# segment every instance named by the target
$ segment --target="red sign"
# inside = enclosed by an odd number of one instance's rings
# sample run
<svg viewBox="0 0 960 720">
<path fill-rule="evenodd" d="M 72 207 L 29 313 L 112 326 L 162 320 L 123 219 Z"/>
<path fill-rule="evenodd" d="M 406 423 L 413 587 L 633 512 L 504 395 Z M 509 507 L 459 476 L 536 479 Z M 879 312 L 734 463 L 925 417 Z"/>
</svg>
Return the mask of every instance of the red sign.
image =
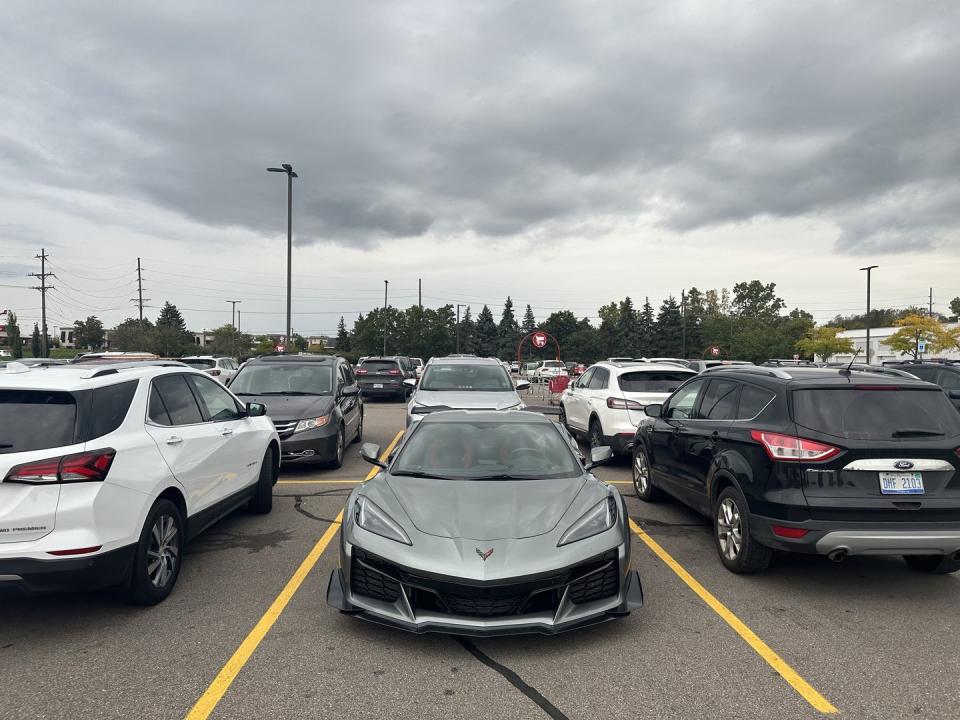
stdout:
<svg viewBox="0 0 960 720">
<path fill-rule="evenodd" d="M 710 348 L 710 354 L 715 357 L 720 355 L 721 354 L 721 350 L 718 346 L 714 346 Z"/>
<path fill-rule="evenodd" d="M 285 346 L 281 344 L 277 344 L 275 350 L 276 348 L 276 352 L 280 352 L 281 353 L 285 351 Z"/>
<path fill-rule="evenodd" d="M 547 344 L 547 338 L 546 334 L 541 332 L 536 332 L 532 337 L 531 341 L 535 348 L 544 348 Z"/>
</svg>

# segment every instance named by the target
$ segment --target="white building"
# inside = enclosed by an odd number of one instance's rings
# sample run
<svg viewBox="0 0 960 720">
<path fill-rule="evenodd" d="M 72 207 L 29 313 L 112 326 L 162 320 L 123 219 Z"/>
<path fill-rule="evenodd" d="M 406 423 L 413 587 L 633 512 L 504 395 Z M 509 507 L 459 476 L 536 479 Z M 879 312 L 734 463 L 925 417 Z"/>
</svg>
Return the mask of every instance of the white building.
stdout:
<svg viewBox="0 0 960 720">
<path fill-rule="evenodd" d="M 900 327 L 879 327 L 870 329 L 870 363 L 879 364 L 883 362 L 910 359 L 910 356 L 901 354 L 892 350 L 886 345 L 885 340 L 898 331 Z M 855 353 L 858 348 L 860 352 L 857 356 L 857 362 L 866 362 L 866 329 L 856 329 L 839 332 L 838 337 L 852 339 Z M 925 353 L 924 358 L 960 359 L 960 352 L 955 348 L 951 350 L 934 353 Z M 834 362 L 849 362 L 852 358 L 852 353 L 843 353 L 832 356 L 830 360 Z M 958 323 L 943 323 L 944 328 L 951 329 L 958 327 Z"/>
</svg>

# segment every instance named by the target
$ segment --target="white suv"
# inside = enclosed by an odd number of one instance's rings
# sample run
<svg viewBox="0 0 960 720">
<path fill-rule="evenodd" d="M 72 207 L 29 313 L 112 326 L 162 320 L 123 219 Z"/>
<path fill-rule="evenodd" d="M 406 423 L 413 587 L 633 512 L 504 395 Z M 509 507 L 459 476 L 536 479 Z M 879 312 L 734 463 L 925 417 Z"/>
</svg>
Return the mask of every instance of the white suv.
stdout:
<svg viewBox="0 0 960 720">
<path fill-rule="evenodd" d="M 204 356 L 190 356 L 184 357 L 180 361 L 215 378 L 222 384 L 227 385 L 236 375 L 239 369 L 239 365 L 235 359 L 229 357 L 208 355 Z"/>
<path fill-rule="evenodd" d="M 154 604 L 163 600 L 176 583 L 186 542 L 226 514 L 244 505 L 259 513 L 270 512 L 279 463 L 279 438 L 262 404 L 245 405 L 210 377 L 178 363 L 95 363 L 32 368 L 13 362 L 0 375 L 0 591 L 39 592 L 121 586 L 133 604 Z"/>
<path fill-rule="evenodd" d="M 564 362 L 557 360 L 545 360 L 534 372 L 534 380 L 544 381 L 561 376 L 568 376 L 568 371 Z"/>
<path fill-rule="evenodd" d="M 637 426 L 645 415 L 644 408 L 647 404 L 660 403 L 685 381 L 698 374 L 694 371 L 671 364 L 625 362 L 600 362 L 590 367 L 565 390 L 560 399 L 560 422 L 573 434 L 587 437 L 591 447 L 608 445 L 618 454 L 627 454 L 631 451 Z"/>
</svg>

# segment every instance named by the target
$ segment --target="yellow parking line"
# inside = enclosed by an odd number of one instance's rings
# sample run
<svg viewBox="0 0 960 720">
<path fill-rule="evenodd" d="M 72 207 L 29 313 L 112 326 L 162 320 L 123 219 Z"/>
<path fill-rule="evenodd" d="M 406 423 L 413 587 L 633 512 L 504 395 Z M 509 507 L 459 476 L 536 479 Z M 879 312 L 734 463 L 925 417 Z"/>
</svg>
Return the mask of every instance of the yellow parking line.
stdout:
<svg viewBox="0 0 960 720">
<path fill-rule="evenodd" d="M 354 479 L 332 480 L 334 479 L 318 479 L 316 480 L 281 480 L 277 482 L 278 485 L 287 484 L 293 485 L 298 484 L 355 484 L 364 482 L 364 480 Z"/>
<path fill-rule="evenodd" d="M 731 611 L 694 578 L 661 546 L 646 533 L 631 519 L 630 524 L 631 529 L 666 565 L 718 615 L 759 655 L 805 699 L 809 704 L 822 713 L 829 714 L 839 711 L 804 679 Z"/>
<path fill-rule="evenodd" d="M 277 620 L 338 531 L 343 518 L 343 511 L 341 510 L 264 614 L 243 641 L 186 716 L 185 720 L 207 720 L 217 705 L 271 628 Z M 396 445 L 403 433 L 401 429 L 379 459 L 385 460 Z M 374 467 L 366 479 L 371 479 L 380 468 Z"/>
</svg>

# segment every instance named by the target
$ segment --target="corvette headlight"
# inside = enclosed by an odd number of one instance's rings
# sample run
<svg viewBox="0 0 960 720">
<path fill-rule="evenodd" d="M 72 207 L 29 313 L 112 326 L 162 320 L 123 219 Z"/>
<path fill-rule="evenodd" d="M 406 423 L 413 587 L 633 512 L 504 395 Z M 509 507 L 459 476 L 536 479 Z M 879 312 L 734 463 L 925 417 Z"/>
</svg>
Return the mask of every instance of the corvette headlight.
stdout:
<svg viewBox="0 0 960 720">
<path fill-rule="evenodd" d="M 603 532 L 613 527 L 617 520 L 618 514 L 616 502 L 612 496 L 608 496 L 587 511 L 564 532 L 558 543 L 558 547 L 588 538 Z"/>
<path fill-rule="evenodd" d="M 329 423 L 331 417 L 330 415 L 326 415 L 315 418 L 299 420 L 293 432 L 296 433 L 323 427 Z"/>
<path fill-rule="evenodd" d="M 407 545 L 413 545 L 402 527 L 379 507 L 365 496 L 361 495 L 357 499 L 354 514 L 354 519 L 357 525 L 370 532 Z"/>
</svg>

